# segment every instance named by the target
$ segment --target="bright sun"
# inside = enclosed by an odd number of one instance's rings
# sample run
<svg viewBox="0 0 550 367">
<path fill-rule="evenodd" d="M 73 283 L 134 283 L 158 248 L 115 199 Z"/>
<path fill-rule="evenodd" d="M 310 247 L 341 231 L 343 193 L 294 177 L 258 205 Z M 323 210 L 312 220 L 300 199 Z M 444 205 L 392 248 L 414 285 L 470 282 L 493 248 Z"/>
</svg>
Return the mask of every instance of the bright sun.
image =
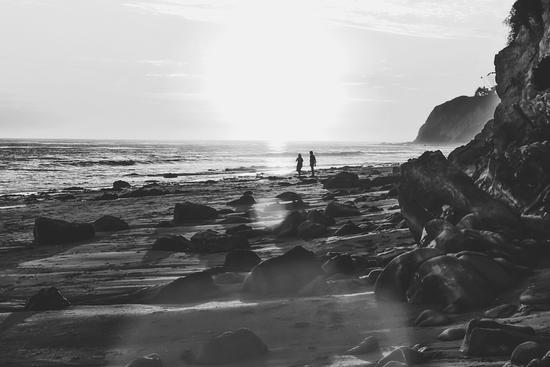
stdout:
<svg viewBox="0 0 550 367">
<path fill-rule="evenodd" d="M 323 128 L 335 124 L 344 101 L 344 94 L 341 84 L 341 78 L 346 69 L 345 56 L 315 15 L 315 10 L 299 1 L 290 2 L 285 0 L 276 2 L 250 1 L 238 7 L 232 15 L 222 38 L 214 46 L 208 56 L 206 76 L 208 98 L 213 102 L 215 108 L 230 127 L 238 129 L 239 136 L 246 139 L 286 140 L 319 138 Z"/>
</svg>

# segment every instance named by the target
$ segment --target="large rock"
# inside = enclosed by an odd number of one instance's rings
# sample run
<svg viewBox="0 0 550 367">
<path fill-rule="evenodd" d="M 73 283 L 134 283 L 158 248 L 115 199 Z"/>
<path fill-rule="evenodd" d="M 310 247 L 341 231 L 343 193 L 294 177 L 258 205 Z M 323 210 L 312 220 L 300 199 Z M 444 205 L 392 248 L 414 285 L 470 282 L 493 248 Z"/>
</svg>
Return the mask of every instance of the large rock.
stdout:
<svg viewBox="0 0 550 367">
<path fill-rule="evenodd" d="M 444 207 L 452 207 L 455 216 L 461 218 L 471 213 L 477 215 L 480 221 L 485 224 L 485 230 L 506 234 L 512 237 L 522 235 L 523 227 L 520 216 L 505 203 L 494 199 L 488 194 L 477 187 L 471 179 L 454 165 L 449 162 L 439 150 L 435 152 L 426 152 L 416 159 L 409 160 L 400 167 L 402 173 L 399 194 L 399 201 L 402 213 L 408 225 L 416 240 L 420 240 L 422 232 L 427 222 L 440 216 Z"/>
<path fill-rule="evenodd" d="M 125 230 L 130 228 L 128 223 L 117 217 L 109 215 L 104 215 L 93 223 L 95 230 L 100 232 L 105 231 L 116 231 Z"/>
<path fill-rule="evenodd" d="M 245 291 L 257 294 L 296 294 L 309 283 L 313 281 L 324 273 L 321 267 L 321 263 L 313 253 L 300 246 L 297 246 L 282 255 L 269 259 L 263 261 L 254 268 L 245 281 L 244 286 Z"/>
<path fill-rule="evenodd" d="M 230 235 L 222 234 L 209 229 L 208 230 L 197 233 L 191 237 L 191 242 L 189 246 L 189 252 L 206 253 L 211 253 L 226 252 L 239 249 L 244 249 L 249 247 L 248 241 L 245 237 L 238 234 Z"/>
<path fill-rule="evenodd" d="M 156 291 L 156 295 L 152 298 L 152 303 L 174 304 L 195 301 L 210 297 L 216 294 L 219 288 L 214 283 L 211 275 L 204 272 L 198 272 L 177 279 L 163 286 Z"/>
<path fill-rule="evenodd" d="M 199 364 L 225 364 L 234 363 L 253 358 L 261 357 L 268 352 L 268 348 L 258 336 L 248 329 L 243 328 L 235 331 L 227 331 L 215 337 L 204 344 L 196 355 L 195 362 Z"/>
<path fill-rule="evenodd" d="M 254 252 L 250 250 L 235 250 L 228 253 L 225 258 L 224 266 L 227 270 L 234 271 L 249 271 L 255 266 L 261 262 L 260 257 Z"/>
<path fill-rule="evenodd" d="M 513 17 L 509 18 L 512 26 L 509 45 L 499 52 L 495 58 L 495 64 L 497 91 L 501 101 L 495 112 L 494 119 L 470 143 L 455 150 L 449 155 L 449 159 L 469 175 L 480 188 L 518 210 L 527 210 L 540 215 L 548 211 L 545 192 L 550 184 L 550 126 L 547 121 L 550 114 L 550 102 L 548 86 L 548 73 L 550 62 L 550 3 L 546 1 L 518 1 L 514 6 Z"/>
<path fill-rule="evenodd" d="M 341 172 L 325 180 L 323 183 L 325 189 L 351 188 L 358 187 L 362 184 L 357 174 L 349 172 Z"/>
<path fill-rule="evenodd" d="M 382 301 L 402 301 L 406 300 L 406 292 L 410 285 L 414 275 L 421 264 L 430 259 L 444 254 L 441 250 L 430 248 L 422 248 L 407 252 L 398 256 L 391 260 L 378 277 L 374 289 L 376 299 Z"/>
<path fill-rule="evenodd" d="M 209 206 L 205 205 L 187 202 L 176 204 L 174 208 L 174 223 L 179 224 L 186 224 L 199 221 L 213 219 L 218 216 L 218 212 L 213 208 Z"/>
<path fill-rule="evenodd" d="M 479 274 L 472 269 L 465 263 L 453 256 L 447 255 L 430 258 L 418 267 L 412 282 L 406 293 L 408 302 L 413 303 L 438 305 L 450 312 L 459 312 L 472 309 L 486 304 L 494 298 L 495 294 L 495 289 Z"/>
<path fill-rule="evenodd" d="M 330 217 L 348 217 L 361 215 L 359 209 L 352 204 L 347 204 L 339 203 L 335 201 L 331 201 L 325 209 L 325 214 Z"/>
<path fill-rule="evenodd" d="M 466 334 L 462 343 L 461 349 L 467 356 L 509 356 L 516 346 L 527 341 L 535 341 L 537 338 L 533 329 L 529 327 L 506 325 L 490 320 L 484 320 L 474 319 L 469 322 L 466 330 Z"/>
<path fill-rule="evenodd" d="M 34 242 L 38 245 L 52 245 L 69 243 L 87 240 L 91 239 L 95 237 L 95 230 L 93 224 L 69 222 L 62 220 L 43 217 L 39 217 L 35 219 L 34 234 Z"/>
<path fill-rule="evenodd" d="M 420 127 L 417 138 L 415 139 L 415 143 L 463 143 L 470 140 L 481 131 L 486 122 L 492 119 L 496 108 L 500 101 L 498 97 L 493 91 L 485 95 L 461 96 L 453 99 L 435 107 L 430 114 L 424 124 Z"/>
<path fill-rule="evenodd" d="M 37 293 L 30 297 L 25 306 L 25 310 L 30 311 L 37 311 L 56 310 L 63 309 L 71 305 L 70 301 L 65 297 L 62 294 L 58 289 L 54 287 L 40 289 Z"/>
</svg>

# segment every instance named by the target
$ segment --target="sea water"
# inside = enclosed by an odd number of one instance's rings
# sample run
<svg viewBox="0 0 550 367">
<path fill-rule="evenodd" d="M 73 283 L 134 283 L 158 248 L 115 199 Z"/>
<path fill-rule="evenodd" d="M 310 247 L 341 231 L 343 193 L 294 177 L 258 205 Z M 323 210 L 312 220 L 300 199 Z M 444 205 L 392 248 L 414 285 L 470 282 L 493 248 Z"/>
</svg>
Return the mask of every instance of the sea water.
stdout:
<svg viewBox="0 0 550 367">
<path fill-rule="evenodd" d="M 234 177 L 266 175 L 285 175 L 294 173 L 297 154 L 301 153 L 304 159 L 304 170 L 309 170 L 309 150 L 314 151 L 318 169 L 347 166 L 384 166 L 402 163 L 421 154 L 427 150 L 440 150 L 447 155 L 455 146 L 439 146 L 405 143 L 401 144 L 328 142 L 241 142 L 203 141 L 185 142 L 151 141 L 39 140 L 0 140 L 0 194 L 33 193 L 75 187 L 94 189 L 112 186 L 113 181 L 121 179 L 134 184 L 141 184 L 148 180 L 197 181 L 228 179 Z M 179 176 L 175 179 L 162 178 L 168 172 Z"/>
</svg>

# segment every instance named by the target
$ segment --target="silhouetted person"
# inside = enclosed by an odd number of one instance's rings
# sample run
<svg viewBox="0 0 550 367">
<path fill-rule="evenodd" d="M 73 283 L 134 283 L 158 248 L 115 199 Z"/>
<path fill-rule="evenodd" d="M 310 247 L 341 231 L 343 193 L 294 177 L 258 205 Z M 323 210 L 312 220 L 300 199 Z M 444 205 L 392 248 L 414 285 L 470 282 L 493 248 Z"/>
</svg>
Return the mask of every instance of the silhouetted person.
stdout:
<svg viewBox="0 0 550 367">
<path fill-rule="evenodd" d="M 301 176 L 301 172 L 303 164 L 303 159 L 301 155 L 302 154 L 298 154 L 298 156 L 296 160 L 297 163 L 296 168 L 297 173 L 298 171 L 299 176 Z"/>
<path fill-rule="evenodd" d="M 309 157 L 310 161 L 311 173 L 311 177 L 315 177 L 314 168 L 315 167 L 317 162 L 316 161 L 315 154 L 314 156 L 313 151 L 310 151 L 310 155 Z"/>
</svg>

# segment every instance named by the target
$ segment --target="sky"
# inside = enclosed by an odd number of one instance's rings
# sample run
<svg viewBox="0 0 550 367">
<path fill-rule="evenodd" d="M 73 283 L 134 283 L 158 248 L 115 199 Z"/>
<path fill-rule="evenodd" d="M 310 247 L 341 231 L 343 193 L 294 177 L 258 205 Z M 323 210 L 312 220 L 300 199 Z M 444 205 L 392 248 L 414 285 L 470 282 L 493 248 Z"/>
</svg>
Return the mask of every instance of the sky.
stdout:
<svg viewBox="0 0 550 367">
<path fill-rule="evenodd" d="M 494 70 L 494 55 L 505 46 L 507 30 L 503 23 L 514 0 L 274 0 L 1 0 L 0 8 L 0 138 L 49 138 L 191 140 L 323 140 L 389 142 L 411 141 L 434 106 L 460 95 L 472 95 L 477 87 L 491 82 L 484 76 Z"/>
</svg>

